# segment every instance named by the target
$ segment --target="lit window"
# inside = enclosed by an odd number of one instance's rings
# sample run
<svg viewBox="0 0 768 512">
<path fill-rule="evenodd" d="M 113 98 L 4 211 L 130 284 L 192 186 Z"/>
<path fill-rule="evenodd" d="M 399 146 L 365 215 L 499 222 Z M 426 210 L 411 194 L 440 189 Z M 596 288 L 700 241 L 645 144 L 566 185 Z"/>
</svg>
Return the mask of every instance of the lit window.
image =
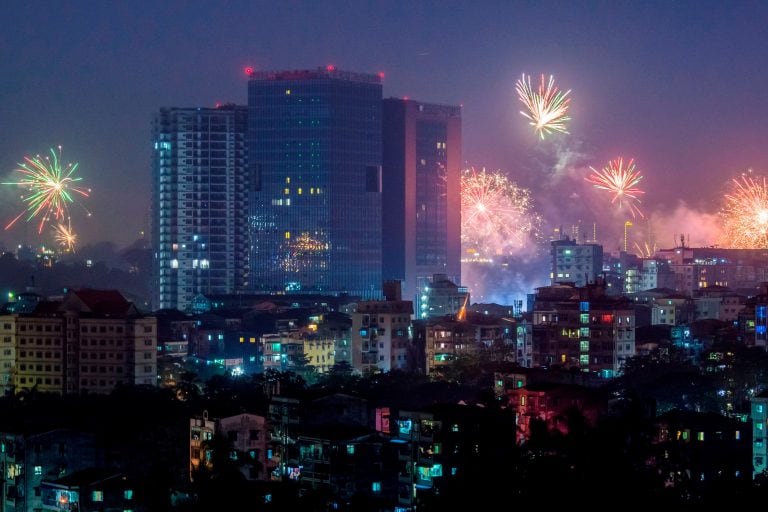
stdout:
<svg viewBox="0 0 768 512">
<path fill-rule="evenodd" d="M 763 413 L 763 406 L 764 405 L 760 404 L 758 405 L 757 406 L 757 412 L 759 413 Z"/>
<path fill-rule="evenodd" d="M 102 502 L 103 500 L 103 491 L 94 490 L 92 493 L 91 497 L 93 502 Z"/>
<path fill-rule="evenodd" d="M 291 236 L 289 231 L 286 231 L 284 237 L 285 235 L 285 239 L 290 239 Z"/>
<path fill-rule="evenodd" d="M 38 476 L 42 475 L 42 466 L 34 466 L 34 475 Z"/>
<path fill-rule="evenodd" d="M 372 482 L 372 492 L 377 493 L 381 492 L 381 482 Z"/>
<path fill-rule="evenodd" d="M 346 447 L 347 454 L 350 455 L 354 455 L 355 450 L 355 446 L 352 444 L 348 444 Z"/>
<path fill-rule="evenodd" d="M 133 492 L 131 489 L 128 489 L 124 490 L 124 499 L 127 500 L 131 500 L 133 496 Z"/>
<path fill-rule="evenodd" d="M 704 432 L 698 432 L 697 439 L 699 441 L 704 441 Z"/>
</svg>

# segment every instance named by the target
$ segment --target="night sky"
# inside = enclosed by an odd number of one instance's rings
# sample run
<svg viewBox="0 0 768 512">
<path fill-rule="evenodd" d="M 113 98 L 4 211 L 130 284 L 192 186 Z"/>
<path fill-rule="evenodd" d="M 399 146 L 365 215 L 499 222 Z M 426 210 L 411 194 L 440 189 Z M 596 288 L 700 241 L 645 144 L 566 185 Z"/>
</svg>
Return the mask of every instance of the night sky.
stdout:
<svg viewBox="0 0 768 512">
<path fill-rule="evenodd" d="M 150 124 L 154 112 L 162 106 L 212 106 L 218 102 L 246 103 L 246 64 L 262 70 L 312 68 L 334 63 L 339 69 L 385 74 L 384 96 L 405 96 L 423 101 L 463 105 L 463 154 L 467 165 L 505 170 L 517 182 L 532 189 L 539 209 L 550 225 L 596 221 L 608 247 L 614 243 L 625 216 L 609 207 L 583 180 L 588 165 L 599 167 L 616 156 L 633 157 L 645 175 L 643 207 L 652 219 L 660 247 L 671 245 L 675 233 L 689 233 L 692 243 L 715 243 L 710 228 L 727 180 L 752 167 L 757 173 L 768 172 L 768 67 L 768 2 L 426 2 L 339 2 L 53 1 L 5 0 L 0 5 L 0 174 L 5 182 L 22 157 L 62 144 L 65 161 L 76 161 L 93 194 L 87 203 L 94 216 L 86 220 L 75 207 L 72 218 L 84 244 L 110 239 L 120 245 L 131 243 L 149 225 L 151 141 Z M 572 90 L 570 135 L 538 141 L 521 115 L 513 85 L 521 74 L 554 74 L 558 87 Z M 10 220 L 21 208 L 17 191 L 5 186 L 0 193 L 0 220 Z M 5 245 L 38 240 L 35 228 L 20 225 L 0 234 Z"/>
</svg>

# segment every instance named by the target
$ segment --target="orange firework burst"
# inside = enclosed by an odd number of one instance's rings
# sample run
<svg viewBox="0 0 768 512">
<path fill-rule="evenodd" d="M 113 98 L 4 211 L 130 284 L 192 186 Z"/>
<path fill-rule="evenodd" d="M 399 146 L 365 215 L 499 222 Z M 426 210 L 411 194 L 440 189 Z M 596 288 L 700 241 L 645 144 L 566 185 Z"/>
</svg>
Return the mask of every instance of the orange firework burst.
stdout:
<svg viewBox="0 0 768 512">
<path fill-rule="evenodd" d="M 633 159 L 629 160 L 625 167 L 623 158 L 619 157 L 611 161 L 601 170 L 597 170 L 590 166 L 592 173 L 585 179 L 599 189 L 612 193 L 611 204 L 618 203 L 620 209 L 625 205 L 634 217 L 638 216 L 645 217 L 639 207 L 640 201 L 639 196 L 645 193 L 637 187 L 643 177 L 637 169 Z"/>
<path fill-rule="evenodd" d="M 75 245 L 77 236 L 72 229 L 70 220 L 68 218 L 67 224 L 60 223 L 53 228 L 55 241 L 65 252 L 75 252 Z"/>
<path fill-rule="evenodd" d="M 722 220 L 722 238 L 721 245 L 733 248 L 768 248 L 768 183 L 765 177 L 754 177 L 745 173 L 740 178 L 734 178 L 731 182 L 731 191 L 724 196 L 724 204 L 719 213 Z"/>
</svg>

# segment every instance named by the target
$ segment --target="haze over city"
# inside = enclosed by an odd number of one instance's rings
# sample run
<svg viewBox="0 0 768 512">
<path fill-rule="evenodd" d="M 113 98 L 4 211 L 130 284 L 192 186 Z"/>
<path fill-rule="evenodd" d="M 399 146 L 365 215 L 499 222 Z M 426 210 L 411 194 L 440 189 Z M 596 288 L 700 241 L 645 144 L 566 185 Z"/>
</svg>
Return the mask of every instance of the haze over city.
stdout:
<svg viewBox="0 0 768 512">
<path fill-rule="evenodd" d="M 691 244 L 718 244 L 715 218 L 727 181 L 750 169 L 764 173 L 768 151 L 764 142 L 768 105 L 760 100 L 767 73 L 759 64 L 764 59 L 768 6 L 758 2 L 636 3 L 491 2 L 479 4 L 452 2 L 313 3 L 309 2 L 132 2 L 128 3 L 9 1 L 0 8 L 4 24 L 0 44 L 0 174 L 6 182 L 22 158 L 62 144 L 64 161 L 80 163 L 79 172 L 92 193 L 87 206 L 94 215 L 77 223 L 81 245 L 108 240 L 126 246 L 149 229 L 151 186 L 151 117 L 161 107 L 246 103 L 246 65 L 258 70 L 309 69 L 331 64 L 341 69 L 383 74 L 384 97 L 406 97 L 437 103 L 462 105 L 463 167 L 499 169 L 530 190 L 547 229 L 582 222 L 585 230 L 597 222 L 597 237 L 609 249 L 619 248 L 627 213 L 619 212 L 583 180 L 591 165 L 599 169 L 615 157 L 633 158 L 644 176 L 642 206 L 647 217 L 655 220 L 653 233 L 659 246 L 672 246 L 680 232 L 689 235 Z M 559 88 L 571 91 L 569 133 L 539 140 L 522 117 L 514 83 L 523 75 L 554 75 Z M 0 217 L 7 224 L 22 208 L 16 188 L 2 186 Z M 19 223 L 0 235 L 6 245 L 38 242 L 36 230 Z M 648 231 L 637 221 L 637 236 Z"/>
</svg>

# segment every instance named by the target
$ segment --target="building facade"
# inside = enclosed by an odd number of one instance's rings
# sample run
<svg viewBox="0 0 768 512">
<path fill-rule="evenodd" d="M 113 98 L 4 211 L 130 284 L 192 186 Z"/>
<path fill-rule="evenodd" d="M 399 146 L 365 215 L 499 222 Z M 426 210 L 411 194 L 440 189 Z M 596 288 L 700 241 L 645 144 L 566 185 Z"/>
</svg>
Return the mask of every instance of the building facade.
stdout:
<svg viewBox="0 0 768 512">
<path fill-rule="evenodd" d="M 277 292 L 294 291 L 353 294 L 366 298 L 377 298 L 381 295 L 382 235 L 381 227 L 382 99 L 381 78 L 377 75 L 348 72 L 329 67 L 314 70 L 255 72 L 250 75 L 248 90 L 249 133 L 248 138 L 250 174 L 253 287 L 259 291 Z"/>
<path fill-rule="evenodd" d="M 153 127 L 153 242 L 156 280 L 155 309 L 175 308 L 181 310 L 190 310 L 192 299 L 199 294 L 224 294 L 243 289 L 246 284 L 248 271 L 246 133 L 247 107 L 226 105 L 215 108 L 163 108 L 155 117 Z"/>
<path fill-rule="evenodd" d="M 447 274 L 453 281 L 460 282 L 460 231 L 461 107 L 430 104 L 404 99 L 390 98 L 383 101 L 383 211 L 383 278 L 402 280 L 404 297 L 415 297 L 418 278 L 427 278 L 436 273 Z"/>
<path fill-rule="evenodd" d="M 580 244 L 567 238 L 551 242 L 551 272 L 550 276 L 552 284 L 572 282 L 579 286 L 584 286 L 595 281 L 601 274 L 603 270 L 603 249 L 601 245 L 595 244 Z"/>
<path fill-rule="evenodd" d="M 414 356 L 412 346 L 411 316 L 413 312 L 413 301 L 393 300 L 386 301 L 368 301 L 358 303 L 356 312 L 352 314 L 351 348 L 352 366 L 357 372 L 362 373 L 409 369 Z"/>
<path fill-rule="evenodd" d="M 448 315 L 456 315 L 462 312 L 465 316 L 470 300 L 470 294 L 467 287 L 456 284 L 445 274 L 435 274 L 428 278 L 420 278 L 417 287 L 416 314 L 422 319 L 441 317 Z"/>
<path fill-rule="evenodd" d="M 533 314 L 532 349 L 532 366 L 559 366 L 578 369 L 610 378 L 620 373 L 627 358 L 635 355 L 635 312 L 630 302 L 622 297 L 606 296 L 602 280 L 588 287 L 575 287 L 571 284 L 537 288 Z"/>
<path fill-rule="evenodd" d="M 71 292 L 61 301 L 40 301 L 31 312 L 0 315 L 0 335 L 3 354 L 7 351 L 13 356 L 6 356 L 0 369 L 0 382 L 4 382 L 6 392 L 35 389 L 39 391 L 62 394 L 87 392 L 96 393 L 110 393 L 117 385 L 157 385 L 157 339 L 156 318 L 142 314 L 118 292 L 113 290 L 80 290 Z"/>
</svg>

